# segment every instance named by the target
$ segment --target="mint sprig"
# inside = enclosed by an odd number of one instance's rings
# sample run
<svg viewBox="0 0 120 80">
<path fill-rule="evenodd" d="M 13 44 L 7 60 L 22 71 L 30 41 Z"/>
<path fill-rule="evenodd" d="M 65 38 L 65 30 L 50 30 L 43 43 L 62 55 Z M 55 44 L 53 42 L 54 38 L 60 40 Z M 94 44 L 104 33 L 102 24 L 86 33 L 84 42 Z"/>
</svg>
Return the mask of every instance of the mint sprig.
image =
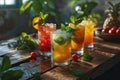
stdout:
<svg viewBox="0 0 120 80">
<path fill-rule="evenodd" d="M 38 45 L 36 41 L 26 33 L 24 32 L 22 32 L 21 36 L 19 38 L 16 42 L 9 43 L 8 46 L 11 47 L 12 45 L 12 48 L 17 48 L 17 50 L 34 50 L 38 48 Z"/>
<path fill-rule="evenodd" d="M 71 23 L 76 24 L 80 23 L 81 21 L 81 19 L 76 17 L 77 16 L 72 16 L 74 15 L 70 16 L 70 19 Z"/>
<path fill-rule="evenodd" d="M 88 53 L 84 53 L 83 57 L 82 57 L 84 61 L 88 61 L 88 62 L 92 60 L 93 58 L 90 53 L 91 52 L 86 52 Z"/>
<path fill-rule="evenodd" d="M 68 26 L 66 26 L 63 24 L 61 24 L 61 30 L 65 31 L 69 33 L 71 33 L 75 31 L 76 30 Z"/>
<path fill-rule="evenodd" d="M 44 24 L 46 21 L 46 19 L 48 16 L 49 15 L 42 12 L 40 12 L 39 15 L 40 17 L 39 24 Z"/>
</svg>

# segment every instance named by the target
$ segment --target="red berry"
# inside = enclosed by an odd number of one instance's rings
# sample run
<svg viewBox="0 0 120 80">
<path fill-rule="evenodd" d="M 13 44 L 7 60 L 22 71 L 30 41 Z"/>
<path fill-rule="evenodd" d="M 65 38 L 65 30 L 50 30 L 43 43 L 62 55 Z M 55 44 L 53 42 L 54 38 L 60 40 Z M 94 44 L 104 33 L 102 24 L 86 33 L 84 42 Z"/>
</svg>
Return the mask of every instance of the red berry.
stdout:
<svg viewBox="0 0 120 80">
<path fill-rule="evenodd" d="M 116 34 L 120 34 L 120 29 L 119 27 L 116 31 Z"/>
<path fill-rule="evenodd" d="M 37 52 L 31 52 L 31 58 L 35 59 L 37 56 Z"/>
<path fill-rule="evenodd" d="M 72 57 L 72 58 L 73 61 L 77 61 L 78 59 L 78 55 L 77 54 L 73 54 Z"/>
<path fill-rule="evenodd" d="M 36 32 L 35 34 L 34 32 L 32 35 L 33 38 L 36 38 L 37 36 Z"/>
<path fill-rule="evenodd" d="M 119 28 L 116 26 L 114 26 L 110 29 L 113 30 L 117 30 Z"/>
<path fill-rule="evenodd" d="M 108 33 L 108 31 L 112 28 L 109 27 L 107 27 L 103 29 L 102 30 L 103 33 Z"/>
</svg>

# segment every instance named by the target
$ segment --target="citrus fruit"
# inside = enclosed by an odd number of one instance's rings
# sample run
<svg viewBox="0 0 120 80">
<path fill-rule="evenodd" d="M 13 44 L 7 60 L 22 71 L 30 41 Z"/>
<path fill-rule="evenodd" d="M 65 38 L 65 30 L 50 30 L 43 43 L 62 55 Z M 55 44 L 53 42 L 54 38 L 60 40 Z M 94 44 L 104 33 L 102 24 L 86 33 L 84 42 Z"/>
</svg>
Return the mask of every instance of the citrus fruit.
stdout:
<svg viewBox="0 0 120 80">
<path fill-rule="evenodd" d="M 32 25 L 34 29 L 38 30 L 39 22 L 40 19 L 42 19 L 38 16 L 36 17 L 32 20 Z"/>
<path fill-rule="evenodd" d="M 69 25 L 71 28 L 76 29 L 76 25 L 72 23 L 69 23 Z"/>
</svg>

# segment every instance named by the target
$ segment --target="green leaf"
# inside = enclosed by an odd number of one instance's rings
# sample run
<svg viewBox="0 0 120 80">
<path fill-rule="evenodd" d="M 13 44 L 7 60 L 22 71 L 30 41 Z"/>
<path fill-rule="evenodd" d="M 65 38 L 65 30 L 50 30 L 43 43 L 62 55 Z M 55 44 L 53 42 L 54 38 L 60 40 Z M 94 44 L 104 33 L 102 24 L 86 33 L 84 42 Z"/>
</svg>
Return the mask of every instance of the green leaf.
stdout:
<svg viewBox="0 0 120 80">
<path fill-rule="evenodd" d="M 84 61 L 88 61 L 88 62 L 92 60 L 93 58 L 90 53 L 91 52 L 86 52 L 88 53 L 84 53 L 83 58 Z"/>
<path fill-rule="evenodd" d="M 48 14 L 44 14 L 43 12 L 40 12 L 40 16 L 44 21 L 48 16 Z"/>
<path fill-rule="evenodd" d="M 33 2 L 32 7 L 35 13 L 35 15 L 38 15 L 40 11 L 44 10 L 43 9 L 42 5 L 43 3 L 43 1 L 39 0 L 32 0 Z"/>
<path fill-rule="evenodd" d="M 23 32 L 22 33 L 21 35 L 22 39 L 23 39 L 27 37 L 28 37 L 27 33 Z"/>
<path fill-rule="evenodd" d="M 84 72 L 83 71 L 78 69 L 72 68 L 71 70 L 70 68 L 70 72 L 72 75 L 81 77 L 84 76 Z"/>
<path fill-rule="evenodd" d="M 66 28 L 64 24 L 61 24 L 61 30 L 66 30 Z"/>
<path fill-rule="evenodd" d="M 20 7 L 20 14 L 21 14 L 31 7 L 32 3 L 32 2 L 28 0 L 27 2 Z"/>
<path fill-rule="evenodd" d="M 36 41 L 26 33 L 24 32 L 23 31 L 19 39 L 17 40 L 16 47 L 18 50 L 33 50 L 37 49 L 38 45 Z"/>
<path fill-rule="evenodd" d="M 68 26 L 66 26 L 63 24 L 61 24 L 61 30 L 65 31 L 69 33 L 71 33 L 75 31 L 76 30 Z"/>
<path fill-rule="evenodd" d="M 34 75 L 33 73 L 33 78 L 36 80 L 41 80 L 41 76 L 39 75 L 42 75 L 38 72 L 37 71 Z"/>
<path fill-rule="evenodd" d="M 73 7 L 78 0 L 73 0 L 69 2 L 69 6 L 72 7 Z"/>
<path fill-rule="evenodd" d="M 21 70 L 10 70 L 4 73 L 3 74 L 1 78 L 3 80 L 18 80 L 22 77 L 23 73 Z"/>
<path fill-rule="evenodd" d="M 74 25 L 75 23 L 77 20 L 78 19 L 74 16 L 72 16 L 71 15 L 70 20 Z"/>
<path fill-rule="evenodd" d="M 63 37 L 59 36 L 61 37 L 58 37 L 57 39 L 53 40 L 60 45 L 64 44 L 66 41 Z"/>
<path fill-rule="evenodd" d="M 11 67 L 11 65 L 10 60 L 8 56 L 4 56 L 3 58 L 1 67 L 0 72 L 7 70 Z"/>
</svg>

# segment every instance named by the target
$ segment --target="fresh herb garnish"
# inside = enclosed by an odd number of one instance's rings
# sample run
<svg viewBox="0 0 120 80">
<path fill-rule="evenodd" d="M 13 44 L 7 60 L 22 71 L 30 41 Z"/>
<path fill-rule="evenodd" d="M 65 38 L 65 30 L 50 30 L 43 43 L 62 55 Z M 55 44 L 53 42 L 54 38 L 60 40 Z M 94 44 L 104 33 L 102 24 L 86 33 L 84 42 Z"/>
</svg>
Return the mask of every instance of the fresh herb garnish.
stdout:
<svg viewBox="0 0 120 80">
<path fill-rule="evenodd" d="M 14 48 L 17 48 L 17 50 L 34 50 L 37 49 L 37 46 L 38 46 L 37 42 L 31 37 L 26 33 L 25 32 L 22 32 L 21 36 L 20 37 L 18 40 L 15 42 L 14 43 L 13 42 L 8 44 L 9 47 L 12 46 L 12 43 L 13 43 Z"/>
<path fill-rule="evenodd" d="M 82 76 L 80 77 L 84 76 L 84 72 L 82 70 L 74 68 L 70 68 L 70 73 L 75 76 Z"/>
<path fill-rule="evenodd" d="M 23 73 L 21 70 L 9 70 L 9 69 L 11 66 L 10 58 L 8 56 L 4 56 L 2 62 L 2 64 L 0 66 L 0 80 L 18 80 L 22 77 Z M 7 76 L 7 77 L 6 78 L 6 76 Z"/>
<path fill-rule="evenodd" d="M 66 41 L 63 37 L 59 36 L 61 37 L 56 38 L 54 41 L 60 45 L 64 44 Z"/>
<path fill-rule="evenodd" d="M 45 13 L 41 12 L 39 14 L 40 17 L 39 24 L 43 24 L 47 21 L 45 21 L 48 16 L 48 14 L 43 14 Z"/>
<path fill-rule="evenodd" d="M 61 24 L 61 30 L 63 30 L 67 32 L 71 33 L 75 31 L 76 30 L 68 26 L 66 26 L 63 24 Z"/>
<path fill-rule="evenodd" d="M 92 60 L 93 58 L 90 53 L 91 52 L 86 52 L 88 53 L 84 53 L 83 58 L 84 61 L 88 61 L 88 62 Z"/>
<path fill-rule="evenodd" d="M 70 19 L 71 23 L 75 24 L 75 25 L 81 22 L 81 20 L 75 16 L 71 15 L 73 16 L 70 16 Z"/>
</svg>

